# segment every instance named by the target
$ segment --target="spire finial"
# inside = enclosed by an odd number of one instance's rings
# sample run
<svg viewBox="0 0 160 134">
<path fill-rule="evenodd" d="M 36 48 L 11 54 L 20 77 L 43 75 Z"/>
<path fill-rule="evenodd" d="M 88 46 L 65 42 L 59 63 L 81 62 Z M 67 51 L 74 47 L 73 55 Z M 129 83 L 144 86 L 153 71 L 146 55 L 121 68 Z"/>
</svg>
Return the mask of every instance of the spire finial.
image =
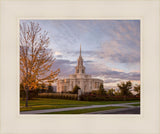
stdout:
<svg viewBox="0 0 160 134">
<path fill-rule="evenodd" d="M 81 55 L 81 43 L 80 45 L 80 57 Z"/>
</svg>

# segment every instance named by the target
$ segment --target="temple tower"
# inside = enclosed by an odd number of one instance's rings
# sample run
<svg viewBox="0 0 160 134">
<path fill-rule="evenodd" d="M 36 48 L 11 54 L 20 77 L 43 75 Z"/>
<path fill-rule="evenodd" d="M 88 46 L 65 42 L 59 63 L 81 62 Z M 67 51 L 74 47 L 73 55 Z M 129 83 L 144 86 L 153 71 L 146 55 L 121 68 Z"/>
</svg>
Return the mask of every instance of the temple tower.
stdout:
<svg viewBox="0 0 160 134">
<path fill-rule="evenodd" d="M 77 65 L 75 69 L 75 73 L 78 74 L 85 74 L 85 67 L 83 65 L 83 59 L 81 55 L 81 44 L 80 46 L 80 53 L 79 57 L 77 61 Z"/>
</svg>

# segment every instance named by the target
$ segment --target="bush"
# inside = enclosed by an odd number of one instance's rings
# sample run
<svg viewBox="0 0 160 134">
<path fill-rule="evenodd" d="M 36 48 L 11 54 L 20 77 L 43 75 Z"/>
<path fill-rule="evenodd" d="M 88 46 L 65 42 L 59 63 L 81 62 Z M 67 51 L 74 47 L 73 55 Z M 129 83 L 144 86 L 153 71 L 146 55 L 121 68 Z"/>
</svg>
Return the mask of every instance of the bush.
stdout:
<svg viewBox="0 0 160 134">
<path fill-rule="evenodd" d="M 47 98 L 60 99 L 64 99 L 73 100 L 77 100 L 78 96 L 77 98 L 77 94 L 73 94 L 63 93 L 39 93 L 38 96 L 40 98 Z"/>
<path fill-rule="evenodd" d="M 80 100 L 85 101 L 122 101 L 124 100 L 124 96 L 114 96 L 100 95 L 91 93 L 87 93 L 85 94 L 84 94 L 80 96 Z M 78 95 L 77 94 L 61 93 L 39 93 L 38 96 L 40 98 L 47 98 L 60 99 L 75 100 L 79 99 L 78 98 Z M 135 96 L 131 95 L 132 96 L 127 96 L 126 99 L 127 101 L 132 100 L 139 100 L 140 98 L 139 96 Z"/>
<path fill-rule="evenodd" d="M 83 101 L 123 101 L 124 100 L 124 96 L 112 96 L 102 95 L 90 93 L 88 94 L 84 94 L 80 96 L 80 99 Z M 126 96 L 126 100 L 139 100 L 140 98 L 141 97 L 135 96 Z"/>
</svg>

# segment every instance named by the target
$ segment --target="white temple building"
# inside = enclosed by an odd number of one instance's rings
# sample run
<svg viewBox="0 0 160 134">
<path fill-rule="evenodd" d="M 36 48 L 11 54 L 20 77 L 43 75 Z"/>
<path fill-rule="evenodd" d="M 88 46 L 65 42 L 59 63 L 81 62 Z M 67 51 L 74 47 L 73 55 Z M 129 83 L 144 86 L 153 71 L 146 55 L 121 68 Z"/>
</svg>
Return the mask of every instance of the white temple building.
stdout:
<svg viewBox="0 0 160 134">
<path fill-rule="evenodd" d="M 83 64 L 83 59 L 81 55 L 81 45 L 80 48 L 80 54 L 77 62 L 77 66 L 75 68 L 75 74 L 69 75 L 69 78 L 63 79 L 59 79 L 57 82 L 57 92 L 63 92 L 72 91 L 75 86 L 76 85 L 80 87 L 81 88 L 81 92 L 83 93 L 87 92 L 91 92 L 93 90 L 98 90 L 101 83 L 102 84 L 103 84 L 103 80 L 90 77 L 92 76 L 85 73 L 85 68 Z"/>
</svg>

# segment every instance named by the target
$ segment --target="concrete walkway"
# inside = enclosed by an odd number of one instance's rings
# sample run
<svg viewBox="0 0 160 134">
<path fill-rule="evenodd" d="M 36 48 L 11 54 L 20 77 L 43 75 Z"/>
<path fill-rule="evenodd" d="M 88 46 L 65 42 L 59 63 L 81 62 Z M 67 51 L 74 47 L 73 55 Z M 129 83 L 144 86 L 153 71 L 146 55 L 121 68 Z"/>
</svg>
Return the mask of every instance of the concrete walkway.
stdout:
<svg viewBox="0 0 160 134">
<path fill-rule="evenodd" d="M 77 110 L 84 109 L 95 108 L 108 107 L 115 106 L 130 107 L 136 107 L 129 104 L 139 104 L 139 102 L 134 102 L 132 103 L 128 103 L 114 104 L 99 105 L 84 106 L 82 107 L 76 107 L 66 108 L 52 109 L 39 110 L 27 111 L 23 111 L 19 113 L 22 114 L 40 114 L 44 113 L 59 112 L 64 111 Z"/>
<path fill-rule="evenodd" d="M 83 114 L 140 114 L 140 107 L 139 106 L 136 106 L 132 107 L 122 108 L 107 110 L 93 112 L 85 113 Z"/>
</svg>

